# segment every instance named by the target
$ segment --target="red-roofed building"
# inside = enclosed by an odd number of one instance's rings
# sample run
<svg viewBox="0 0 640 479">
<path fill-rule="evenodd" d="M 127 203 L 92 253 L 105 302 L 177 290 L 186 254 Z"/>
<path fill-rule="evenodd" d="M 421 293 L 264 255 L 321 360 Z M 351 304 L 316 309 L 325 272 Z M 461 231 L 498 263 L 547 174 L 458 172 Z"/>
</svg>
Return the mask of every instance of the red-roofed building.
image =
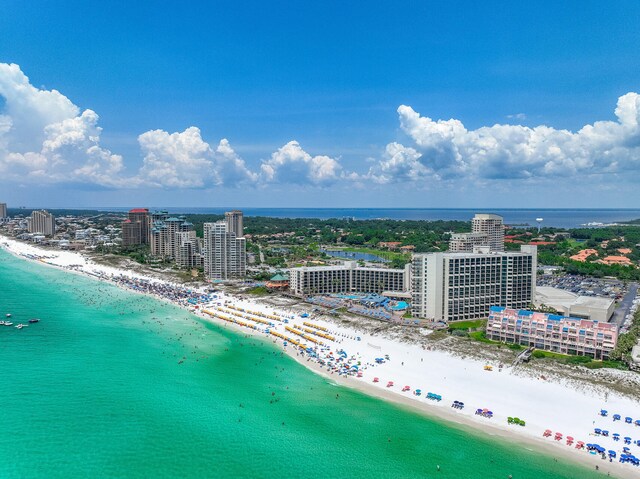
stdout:
<svg viewBox="0 0 640 479">
<path fill-rule="evenodd" d="M 576 261 L 580 262 L 584 262 L 586 261 L 588 257 L 593 255 L 598 256 L 598 251 L 594 249 L 585 249 L 570 257 L 570 259 Z"/>
<path fill-rule="evenodd" d="M 122 245 L 127 246 L 143 244 L 148 244 L 150 239 L 150 231 L 151 225 L 150 221 L 149 210 L 145 208 L 133 208 L 128 213 L 128 219 L 122 223 Z"/>
<path fill-rule="evenodd" d="M 625 256 L 608 256 L 599 261 L 599 262 L 606 265 L 615 265 L 632 266 L 633 262 Z"/>
</svg>

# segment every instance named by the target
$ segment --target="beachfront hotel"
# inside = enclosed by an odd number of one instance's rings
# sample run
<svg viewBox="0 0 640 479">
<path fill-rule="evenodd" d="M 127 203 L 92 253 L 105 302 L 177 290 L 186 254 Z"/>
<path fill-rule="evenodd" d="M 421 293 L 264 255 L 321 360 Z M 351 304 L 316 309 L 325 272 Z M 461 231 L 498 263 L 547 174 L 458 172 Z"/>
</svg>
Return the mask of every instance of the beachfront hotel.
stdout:
<svg viewBox="0 0 640 479">
<path fill-rule="evenodd" d="M 474 253 L 448 252 L 413 254 L 412 259 L 412 312 L 414 316 L 435 321 L 449 321 L 475 319 L 487 317 L 491 306 L 500 305 L 523 310 L 532 304 L 535 292 L 537 267 L 537 246 L 523 245 L 520 252 L 491 252 L 489 247 L 476 247 Z"/>
<path fill-rule="evenodd" d="M 5 203 L 0 203 L 0 220 L 3 220 L 7 218 L 7 204 Z"/>
<path fill-rule="evenodd" d="M 488 246 L 491 251 L 504 251 L 504 225 L 502 216 L 492 214 L 476 214 L 472 220 L 472 233 L 456 233 L 452 234 L 449 244 L 449 251 L 454 252 L 473 252 L 474 248 L 478 246 Z"/>
<path fill-rule="evenodd" d="M 244 237 L 237 237 L 235 232 L 229 231 L 227 221 L 220 221 L 213 223 L 204 223 L 204 268 L 205 274 L 208 279 L 224 279 L 243 278 L 246 274 L 246 241 Z"/>
<path fill-rule="evenodd" d="M 486 331 L 487 338 L 497 341 L 535 347 L 537 349 L 566 354 L 589 356 L 599 360 L 608 358 L 610 353 L 616 346 L 618 335 L 617 324 L 557 315 L 493 306 L 490 311 Z"/>
<path fill-rule="evenodd" d="M 359 267 L 354 260 L 340 265 L 291 268 L 289 274 L 289 285 L 292 293 L 302 296 L 314 294 L 345 293 L 381 293 L 385 291 L 394 291 L 399 292 L 406 291 L 410 286 L 411 265 L 409 264 L 403 269 L 377 268 Z"/>
<path fill-rule="evenodd" d="M 33 211 L 31 215 L 27 220 L 27 228 L 30 233 L 39 233 L 45 236 L 53 236 L 55 233 L 55 217 L 50 213 L 45 210 L 41 210 L 39 211 Z"/>
</svg>

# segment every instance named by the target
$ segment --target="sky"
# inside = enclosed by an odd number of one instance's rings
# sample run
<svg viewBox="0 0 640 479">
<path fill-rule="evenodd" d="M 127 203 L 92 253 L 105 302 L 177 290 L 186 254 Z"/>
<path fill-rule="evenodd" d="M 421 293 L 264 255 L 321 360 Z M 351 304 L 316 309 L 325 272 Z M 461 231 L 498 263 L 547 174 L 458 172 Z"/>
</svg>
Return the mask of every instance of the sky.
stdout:
<svg viewBox="0 0 640 479">
<path fill-rule="evenodd" d="M 187 206 L 206 207 L 467 207 L 472 208 L 639 207 L 640 195 L 640 2 L 543 1 L 533 2 L 474 1 L 172 2 L 0 1 L 0 202 L 27 207 Z"/>
</svg>

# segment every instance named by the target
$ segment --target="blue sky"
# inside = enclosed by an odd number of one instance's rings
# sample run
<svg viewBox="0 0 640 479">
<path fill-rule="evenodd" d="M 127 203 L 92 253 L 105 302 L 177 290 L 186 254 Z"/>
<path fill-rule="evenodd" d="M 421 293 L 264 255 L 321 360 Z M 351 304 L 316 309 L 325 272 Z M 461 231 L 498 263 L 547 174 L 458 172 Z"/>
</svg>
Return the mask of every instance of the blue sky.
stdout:
<svg viewBox="0 0 640 479">
<path fill-rule="evenodd" d="M 479 207 L 636 207 L 640 198 L 640 67 L 640 2 L 598 2 L 400 2 L 212 2 L 38 2 L 4 1 L 0 27 L 0 201 L 29 206 L 117 206 L 140 205 L 192 206 Z"/>
</svg>

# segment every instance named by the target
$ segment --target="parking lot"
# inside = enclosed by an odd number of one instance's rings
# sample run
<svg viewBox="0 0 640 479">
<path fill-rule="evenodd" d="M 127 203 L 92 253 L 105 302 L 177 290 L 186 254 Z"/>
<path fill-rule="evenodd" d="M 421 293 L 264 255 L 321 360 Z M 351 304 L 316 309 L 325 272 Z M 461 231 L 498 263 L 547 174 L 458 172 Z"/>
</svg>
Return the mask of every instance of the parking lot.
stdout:
<svg viewBox="0 0 640 479">
<path fill-rule="evenodd" d="M 619 300 L 627 293 L 627 286 L 622 281 L 615 279 L 606 279 L 596 278 L 579 275 L 573 275 L 567 274 L 559 275 L 546 274 L 538 276 L 537 283 L 538 286 L 549 286 L 569 291 L 578 295 L 587 296 L 602 296 L 614 299 Z"/>
</svg>

